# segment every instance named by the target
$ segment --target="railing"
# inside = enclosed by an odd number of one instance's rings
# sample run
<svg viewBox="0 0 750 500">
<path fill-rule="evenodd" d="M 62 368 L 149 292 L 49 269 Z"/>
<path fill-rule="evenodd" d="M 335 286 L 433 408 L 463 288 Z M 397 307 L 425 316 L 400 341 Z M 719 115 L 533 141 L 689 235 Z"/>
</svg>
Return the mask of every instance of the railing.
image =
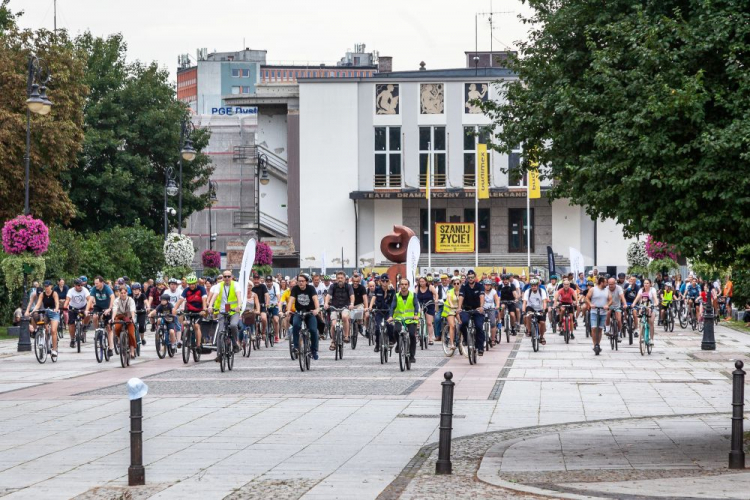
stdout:
<svg viewBox="0 0 750 500">
<path fill-rule="evenodd" d="M 260 145 L 253 145 L 249 146 L 235 146 L 233 150 L 233 161 L 239 163 L 257 165 L 257 156 L 261 154 L 265 155 L 267 159 L 267 168 L 270 170 L 276 170 L 284 176 L 288 176 L 288 168 L 287 161 L 269 150 L 268 148 Z"/>
<path fill-rule="evenodd" d="M 447 178 L 446 174 L 440 174 L 432 173 L 432 180 L 431 187 L 446 187 L 446 178 Z M 427 183 L 427 174 L 420 174 L 419 179 L 420 187 L 426 187 Z"/>
<path fill-rule="evenodd" d="M 252 145 L 253 146 L 235 146 L 233 149 L 233 161 L 236 162 L 248 164 L 254 164 L 256 160 L 256 146 Z"/>
<path fill-rule="evenodd" d="M 463 177 L 463 183 L 464 187 L 474 187 L 476 184 L 476 175 L 474 174 L 464 174 Z"/>
<path fill-rule="evenodd" d="M 289 236 L 288 229 L 288 224 L 278 219 L 263 212 L 260 212 L 260 223 L 261 227 L 265 232 L 285 237 Z M 258 222 L 255 210 L 241 210 L 233 212 L 233 226 L 236 228 L 253 229 L 257 229 Z"/>
<path fill-rule="evenodd" d="M 257 145 L 257 154 L 265 154 L 268 160 L 267 167 L 275 169 L 281 172 L 285 175 L 288 175 L 288 165 L 286 160 L 272 152 L 266 147 L 261 145 Z"/>
<path fill-rule="evenodd" d="M 402 176 L 399 174 L 393 174 L 389 175 L 381 174 L 376 174 L 374 177 L 374 188 L 385 188 L 400 189 L 402 186 Z"/>
</svg>

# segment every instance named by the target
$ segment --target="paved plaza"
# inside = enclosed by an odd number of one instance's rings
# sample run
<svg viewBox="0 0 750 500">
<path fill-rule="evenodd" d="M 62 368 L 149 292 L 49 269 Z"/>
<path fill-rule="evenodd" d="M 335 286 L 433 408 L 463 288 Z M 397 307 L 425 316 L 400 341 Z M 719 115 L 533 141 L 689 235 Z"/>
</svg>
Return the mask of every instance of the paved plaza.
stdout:
<svg viewBox="0 0 750 500">
<path fill-rule="evenodd" d="M 253 353 L 250 358 L 236 357 L 235 370 L 223 374 L 208 354 L 198 363 L 156 358 L 151 336 L 142 356 L 127 369 L 120 368 L 118 360 L 97 364 L 90 344 L 79 354 L 63 345 L 58 363 L 38 364 L 32 353 L 16 354 L 14 341 L 0 343 L 0 494 L 4 498 L 120 498 L 127 491 L 130 498 L 415 498 L 747 498 L 749 475 L 726 470 L 731 420 L 731 373 L 735 359 L 747 359 L 750 343 L 747 334 L 717 326 L 717 351 L 700 351 L 700 333 L 677 329 L 671 334 L 657 332 L 654 354 L 643 356 L 625 341 L 616 353 L 606 349 L 596 358 L 581 328 L 568 346 L 556 334 L 535 354 L 528 339 L 516 338 L 486 353 L 475 367 L 459 355 L 447 359 L 438 345 L 419 351 L 411 371 L 400 372 L 396 359 L 383 366 L 362 337 L 355 352 L 348 348 L 339 362 L 322 342 L 321 358 L 304 374 L 289 357 L 286 342 Z M 144 402 L 144 456 L 147 486 L 128 489 L 129 441 L 128 400 L 124 383 L 131 377 L 141 377 L 150 387 Z M 456 384 L 453 427 L 453 476 L 434 476 L 443 372 L 452 370 Z"/>
</svg>

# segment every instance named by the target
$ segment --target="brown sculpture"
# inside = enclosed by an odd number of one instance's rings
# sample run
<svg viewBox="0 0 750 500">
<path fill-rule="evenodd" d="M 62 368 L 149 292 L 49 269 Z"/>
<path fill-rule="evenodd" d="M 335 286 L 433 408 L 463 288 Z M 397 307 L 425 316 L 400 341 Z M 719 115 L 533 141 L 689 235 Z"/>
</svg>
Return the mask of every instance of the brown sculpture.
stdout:
<svg viewBox="0 0 750 500">
<path fill-rule="evenodd" d="M 381 252 L 384 256 L 396 264 L 389 268 L 387 272 L 391 280 L 395 281 L 396 275 L 405 276 L 405 266 L 408 242 L 415 234 L 413 230 L 405 226 L 398 225 L 394 225 L 393 229 L 393 233 L 387 235 L 382 238 L 380 248 Z"/>
</svg>

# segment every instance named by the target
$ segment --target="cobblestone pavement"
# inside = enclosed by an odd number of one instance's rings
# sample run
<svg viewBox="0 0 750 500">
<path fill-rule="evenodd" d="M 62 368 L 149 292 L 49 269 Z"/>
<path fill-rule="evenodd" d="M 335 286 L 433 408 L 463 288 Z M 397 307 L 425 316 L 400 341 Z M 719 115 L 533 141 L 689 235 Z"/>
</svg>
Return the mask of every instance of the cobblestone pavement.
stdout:
<svg viewBox="0 0 750 500">
<path fill-rule="evenodd" d="M 700 335 L 692 332 L 657 333 L 654 355 L 641 357 L 636 348 L 624 344 L 618 352 L 606 351 L 596 358 L 582 331 L 568 346 L 559 337 L 548 335 L 548 344 L 534 354 L 526 338 L 491 350 L 473 367 L 462 357 L 445 358 L 438 345 L 417 353 L 417 362 L 411 371 L 402 373 L 394 360 L 383 366 L 364 338 L 355 352 L 347 348 L 343 361 L 336 361 L 323 341 L 320 360 L 304 375 L 289 357 L 286 343 L 256 352 L 248 359 L 237 357 L 235 370 L 223 374 L 207 354 L 200 363 L 183 364 L 180 358 L 156 360 L 152 339 L 130 369 L 121 369 L 117 361 L 97 364 L 89 344 L 80 355 L 62 347 L 59 363 L 39 365 L 31 353 L 14 354 L 15 343 L 0 341 L 0 497 L 7 498 L 202 498 L 353 498 L 404 498 L 465 497 L 520 498 L 524 494 L 478 481 L 476 475 L 482 456 L 502 433 L 504 440 L 549 427 L 623 418 L 725 413 L 730 410 L 731 388 L 728 375 L 734 359 L 746 356 L 750 342 L 743 333 L 718 327 L 716 352 L 700 352 Z M 151 388 L 144 401 L 144 457 L 147 486 L 138 490 L 125 487 L 129 457 L 128 410 L 124 382 L 133 375 L 142 378 Z M 453 478 L 435 477 L 431 445 L 437 442 L 441 384 L 447 369 L 455 375 Z"/>
</svg>

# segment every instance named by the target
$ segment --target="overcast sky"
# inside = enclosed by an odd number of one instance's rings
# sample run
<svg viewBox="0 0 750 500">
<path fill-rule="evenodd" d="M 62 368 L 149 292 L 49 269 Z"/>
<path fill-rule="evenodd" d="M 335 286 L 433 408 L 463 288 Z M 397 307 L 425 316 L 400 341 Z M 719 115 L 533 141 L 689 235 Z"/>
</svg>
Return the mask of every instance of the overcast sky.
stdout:
<svg viewBox="0 0 750 500">
<path fill-rule="evenodd" d="M 88 29 L 97 36 L 121 32 L 128 42 L 128 60 L 156 61 L 169 69 L 174 79 L 179 54 L 188 53 L 194 61 L 196 48 L 207 48 L 209 52 L 238 50 L 244 47 L 267 50 L 267 62 L 335 63 L 356 43 L 366 43 L 366 51 L 378 50 L 380 55 L 393 57 L 394 70 L 418 69 L 420 61 L 425 61 L 427 69 L 464 67 L 465 61 L 463 52 L 473 50 L 475 45 L 475 14 L 493 11 L 493 50 L 500 50 L 526 37 L 527 28 L 517 18 L 518 14 L 528 15 L 530 10 L 518 0 L 442 0 L 383 0 L 354 2 L 343 0 L 132 0 L 115 2 L 111 0 L 57 0 L 57 26 L 68 30 L 73 36 Z M 25 10 L 18 23 L 25 28 L 53 27 L 53 0 L 10 0 L 12 11 Z M 479 50 L 489 50 L 491 35 L 487 16 L 480 16 L 478 26 Z"/>
</svg>

